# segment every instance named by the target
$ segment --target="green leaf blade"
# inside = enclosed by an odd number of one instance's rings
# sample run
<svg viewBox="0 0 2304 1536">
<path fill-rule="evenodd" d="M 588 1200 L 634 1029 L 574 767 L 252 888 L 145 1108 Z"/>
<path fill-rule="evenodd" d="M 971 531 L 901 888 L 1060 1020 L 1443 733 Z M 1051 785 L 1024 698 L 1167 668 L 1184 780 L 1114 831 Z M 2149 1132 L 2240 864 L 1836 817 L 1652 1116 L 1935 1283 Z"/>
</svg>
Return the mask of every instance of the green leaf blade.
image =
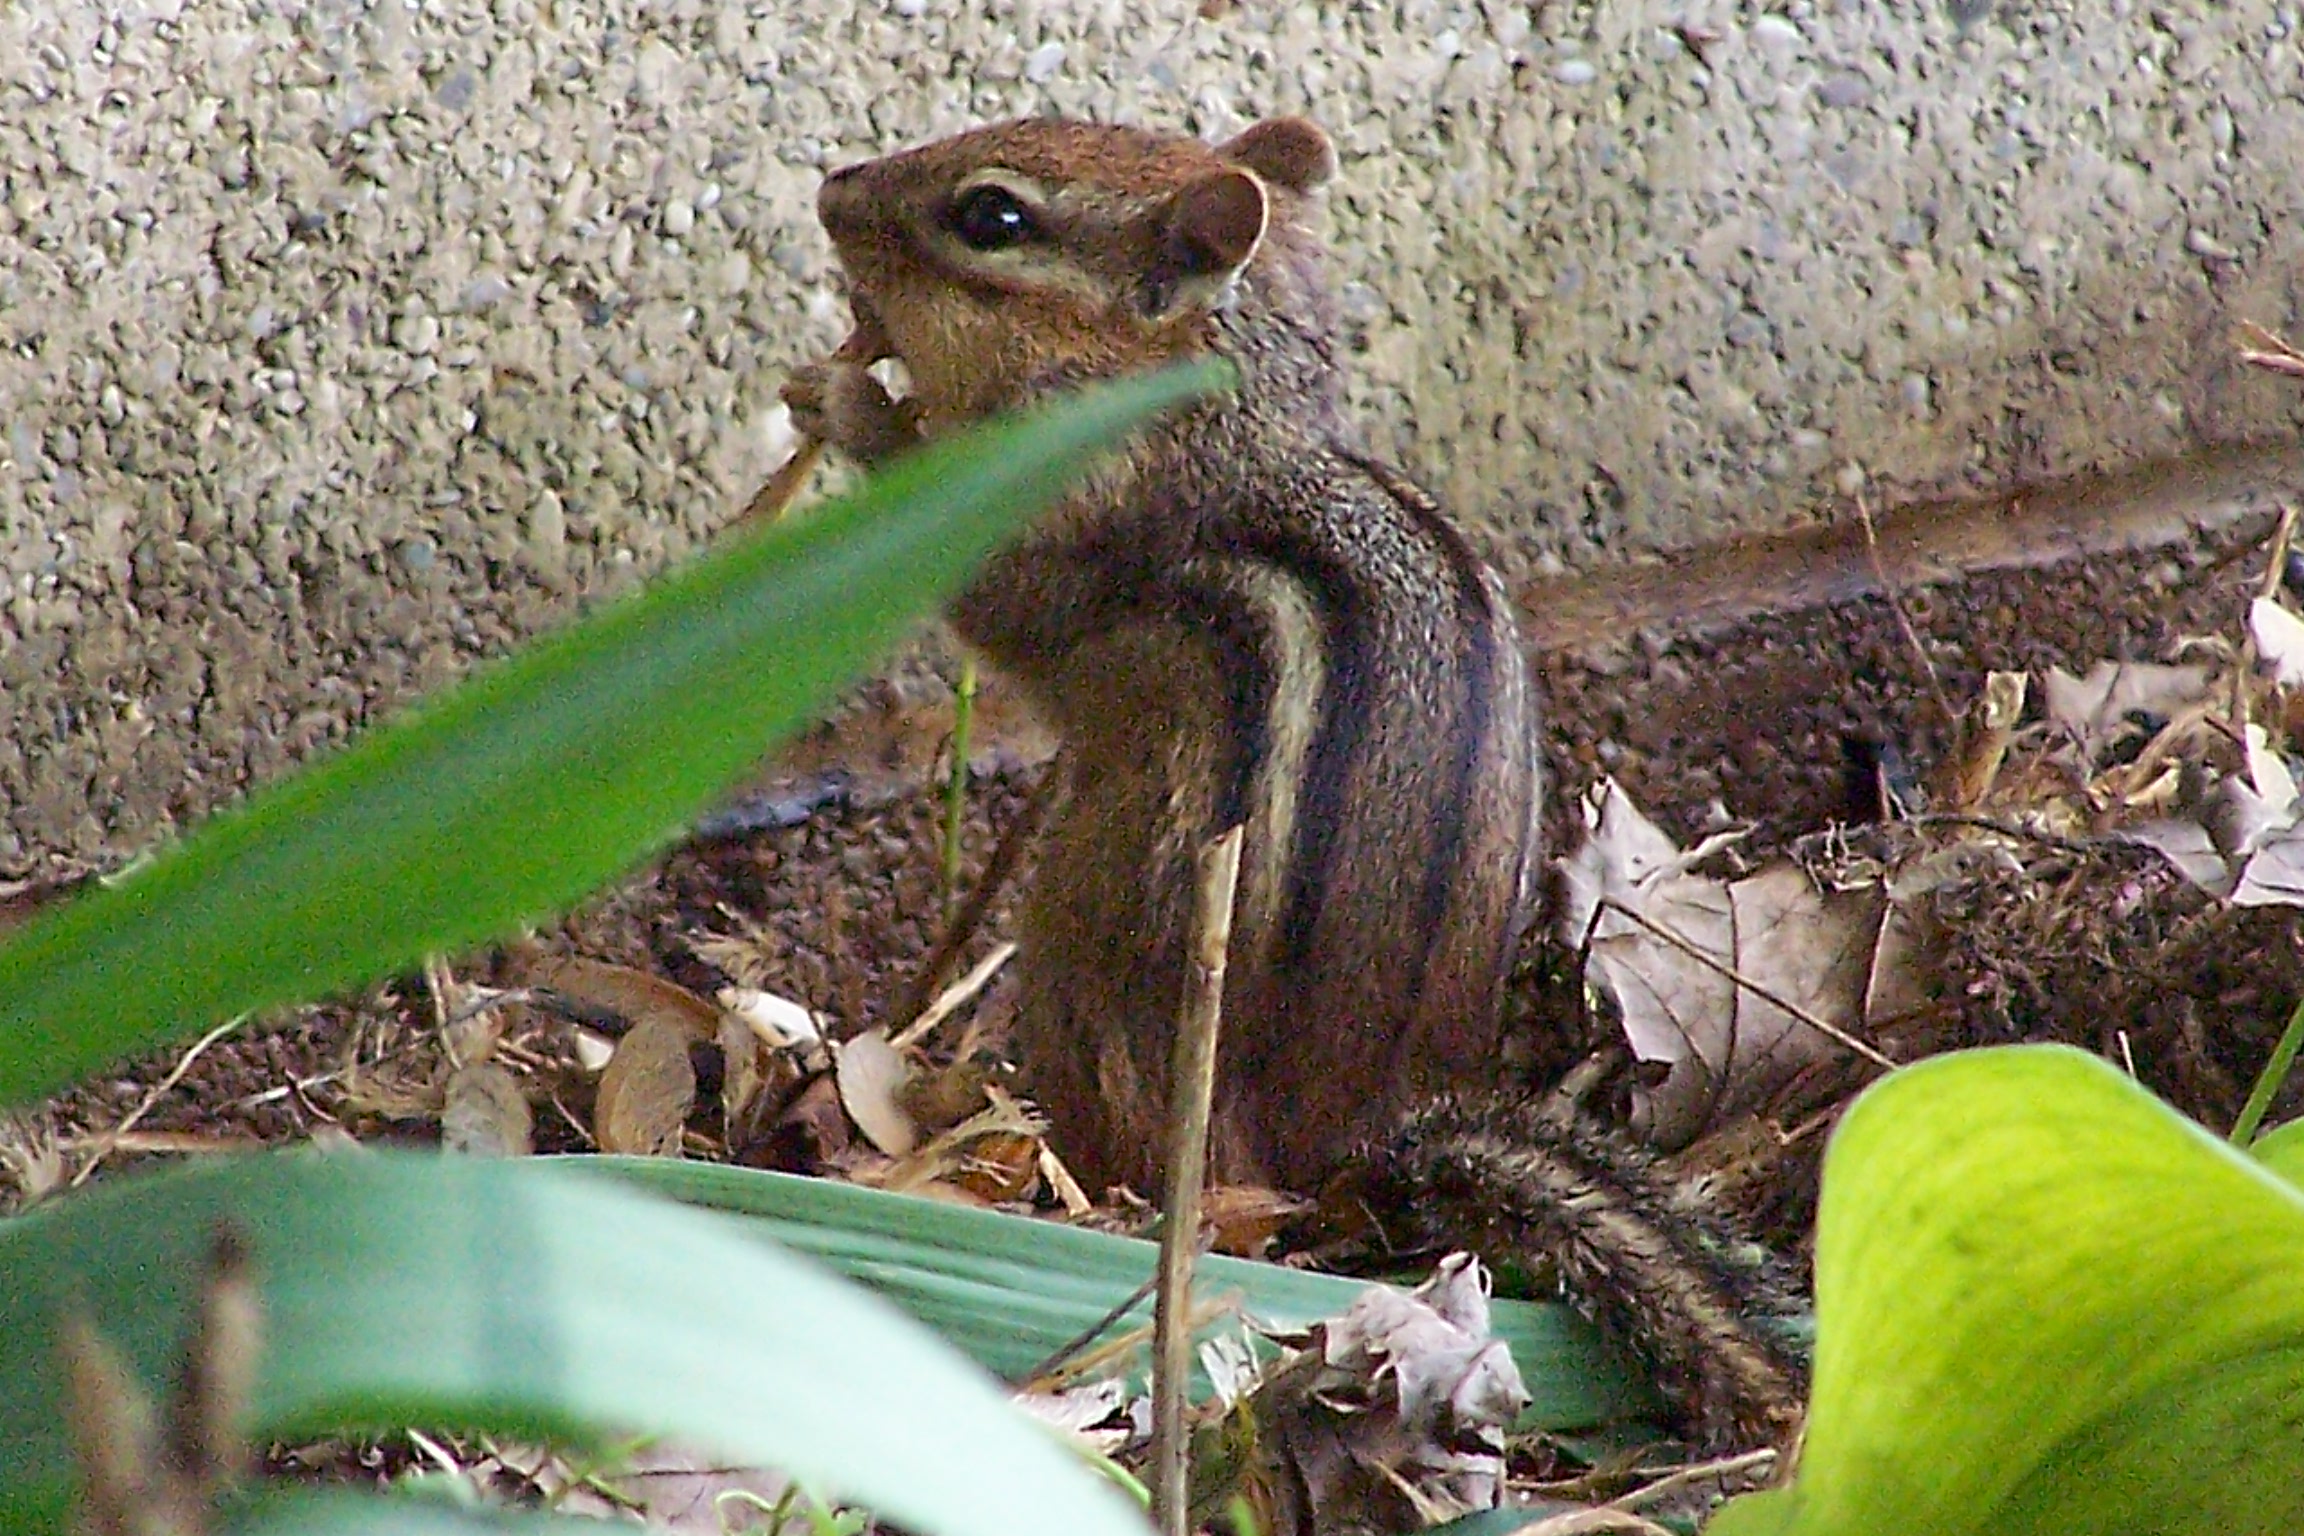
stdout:
<svg viewBox="0 0 2304 1536">
<path fill-rule="evenodd" d="M 327 1434 L 407 1422 L 561 1436 L 599 1446 L 609 1434 L 651 1433 L 791 1473 L 821 1495 L 854 1498 L 907 1525 L 957 1536 L 999 1536 L 1023 1528 L 1139 1533 L 1134 1509 L 916 1323 L 807 1262 L 727 1231 L 722 1223 L 563 1167 L 403 1156 L 257 1158 L 124 1182 L 0 1228 L 0 1412 L 0 1529 L 61 1531 L 71 1472 L 53 1338 L 64 1304 L 82 1305 L 150 1383 L 166 1379 L 188 1314 L 200 1255 L 221 1218 L 247 1237 L 266 1321 L 255 1417 L 259 1437 Z"/>
<path fill-rule="evenodd" d="M 2304 1444 L 2294 1430 L 2304 1378 L 2304 1195 L 2090 1055 L 2039 1045 L 1957 1053 L 1893 1073 L 1852 1107 L 1828 1152 L 1818 1230 L 1816 1379 L 1796 1485 L 1729 1505 L 1711 1528 L 1721 1536 L 1896 1531 L 1933 1533 L 2146 1530 L 2175 1533 L 2282 1532 L 2304 1528 Z"/>
<path fill-rule="evenodd" d="M 409 967 L 427 953 L 469 947 L 561 910 L 654 851 L 748 766 L 875 659 L 1097 453 L 1147 418 L 1220 384 L 1221 369 L 1203 365 L 1107 386 L 1037 415 L 930 449 L 869 488 L 798 523 L 742 539 L 461 684 L 211 823 L 123 882 L 36 920 L 0 950 L 0 1104 L 36 1096 L 150 1041 L 236 1013 L 321 995 Z"/>
<path fill-rule="evenodd" d="M 1138 1290 L 1154 1271 L 1157 1247 L 1142 1240 L 831 1181 L 699 1162 L 654 1158 L 582 1158 L 648 1189 L 721 1212 L 786 1248 L 817 1258 L 888 1297 L 997 1375 L 1018 1378 Z M 1582 1431 L 1656 1416 L 1661 1404 L 1588 1322 L 1567 1305 L 1497 1299 L 1491 1302 L 1493 1332 L 1509 1345 L 1531 1396 L 1519 1430 Z M 1369 1282 L 1227 1256 L 1205 1255 L 1195 1265 L 1195 1289 L 1204 1298 L 1236 1297 L 1258 1325 L 1295 1331 L 1345 1312 Z M 1140 1327 L 1151 1318 L 1146 1295 L 1114 1331 Z"/>
</svg>

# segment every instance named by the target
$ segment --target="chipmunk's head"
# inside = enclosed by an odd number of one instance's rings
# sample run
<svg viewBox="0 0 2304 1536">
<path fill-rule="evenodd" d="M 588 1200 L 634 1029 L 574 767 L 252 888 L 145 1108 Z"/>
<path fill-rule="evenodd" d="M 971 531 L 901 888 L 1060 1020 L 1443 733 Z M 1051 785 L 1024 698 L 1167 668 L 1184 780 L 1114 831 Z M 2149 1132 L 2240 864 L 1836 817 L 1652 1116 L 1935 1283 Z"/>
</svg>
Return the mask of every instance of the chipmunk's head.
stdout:
<svg viewBox="0 0 2304 1536">
<path fill-rule="evenodd" d="M 1222 314 L 1248 305 L 1326 315 L 1306 213 L 1310 195 L 1335 172 L 1334 150 L 1320 128 L 1298 117 L 1267 119 L 1224 144 L 1066 120 L 1029 118 L 970 132 L 829 174 L 819 195 L 819 213 L 848 273 L 859 326 L 904 362 L 925 420 L 933 428 L 1018 403 L 1046 386 L 1148 367 L 1217 347 Z"/>
</svg>

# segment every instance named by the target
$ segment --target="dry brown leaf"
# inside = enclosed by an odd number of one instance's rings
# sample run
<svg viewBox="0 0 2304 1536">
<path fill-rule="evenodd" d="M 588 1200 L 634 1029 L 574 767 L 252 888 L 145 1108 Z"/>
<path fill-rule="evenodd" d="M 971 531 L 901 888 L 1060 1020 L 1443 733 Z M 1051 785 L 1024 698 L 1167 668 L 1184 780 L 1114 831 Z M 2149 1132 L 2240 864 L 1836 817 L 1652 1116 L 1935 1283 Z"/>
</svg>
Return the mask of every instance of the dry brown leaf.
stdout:
<svg viewBox="0 0 2304 1536">
<path fill-rule="evenodd" d="M 996 1178 L 1019 1180 L 1027 1190 L 1038 1160 L 1013 1145 L 1017 1139 L 1037 1145 L 1045 1124 L 1036 1114 L 1006 1094 L 986 1093 L 987 1105 L 967 1119 L 923 1141 L 910 1152 L 892 1157 L 884 1167 L 852 1170 L 851 1176 L 858 1182 L 898 1191 L 923 1192 L 935 1185 L 946 1185 L 972 1198 L 978 1181 L 962 1177 L 964 1170 L 989 1148 L 995 1161 L 982 1170 Z"/>
<path fill-rule="evenodd" d="M 2247 773 L 2226 775 L 2218 781 L 2195 817 L 2154 820 L 2123 831 L 2122 837 L 2157 851 L 2191 882 L 2237 906 L 2304 905 L 2304 805 L 2293 777 L 2262 726 L 2250 722 L 2245 731 Z"/>
<path fill-rule="evenodd" d="M 724 1012 L 719 1020 L 718 1043 L 723 1062 L 721 1105 L 724 1125 L 734 1127 L 743 1121 L 756 1105 L 767 1082 L 774 1057 L 741 1018 Z"/>
<path fill-rule="evenodd" d="M 1667 1134 L 1684 1141 L 1698 1129 L 1714 1075 L 1728 1065 L 1724 1049 L 1708 1064 L 1696 1042 L 1726 1038 L 1734 1023 L 1733 979 L 1676 953 L 1617 908 L 1627 909 L 1726 964 L 1732 952 L 1733 917 L 1725 886 L 1717 880 L 1685 873 L 1688 860 L 1611 779 L 1593 788 L 1584 799 L 1585 842 L 1559 864 L 1565 884 L 1557 936 L 1563 947 L 1587 953 L 1586 982 L 1612 999 L 1636 1058 L 1669 1064 L 1673 1069 L 1649 1118 L 1661 1117 Z"/>
<path fill-rule="evenodd" d="M 993 1080 L 997 1066 L 989 1057 L 971 1055 L 956 1058 L 935 1071 L 912 1073 L 900 1091 L 899 1104 L 920 1134 L 934 1135 L 954 1127 L 980 1112 L 986 1101 L 986 1088 Z"/>
<path fill-rule="evenodd" d="M 604 1152 L 646 1156 L 678 1156 L 685 1122 L 696 1097 L 696 1078 L 688 1051 L 690 1038 L 683 1024 L 660 1013 L 636 1022 L 620 1043 L 602 1076 L 596 1102 L 594 1134 Z"/>
<path fill-rule="evenodd" d="M 1126 1381 L 1118 1375 L 1057 1389 L 1013 1392 L 1010 1401 L 1036 1421 L 1081 1439 L 1107 1456 L 1119 1451 L 1136 1433 L 1127 1411 L 1131 1402 Z"/>
<path fill-rule="evenodd" d="M 1589 934 L 1587 984 L 1613 1003 L 1637 1058 L 1668 1066 L 1663 1081 L 1634 1093 L 1634 1124 L 1646 1138 L 1668 1149 L 1683 1146 L 1720 1118 L 1761 1106 L 1791 1077 L 1847 1049 L 1830 1031 L 1862 1039 L 1868 1023 L 1907 1010 L 1920 1000 L 1909 927 L 1877 880 L 1824 891 L 1799 867 L 1780 861 L 1732 883 L 1685 872 L 1711 845 L 1684 854 L 1609 781 L 1586 802 L 1588 841 L 1562 862 L 1567 894 L 1557 935 L 1564 944 Z"/>
<path fill-rule="evenodd" d="M 620 1017 L 636 1025 L 652 1019 L 678 1029 L 687 1040 L 710 1043 L 719 1037 L 720 1008 L 665 978 L 636 968 L 581 958 L 546 958 L 529 968 L 524 979 L 528 986 L 549 990 L 584 1008 Z"/>
<path fill-rule="evenodd" d="M 2028 690 L 2028 673 L 1991 670 L 1971 711 L 1969 737 L 1964 755 L 1950 775 L 1949 805 L 1956 812 L 1973 812 L 1990 797 L 2022 717 Z"/>
<path fill-rule="evenodd" d="M 1264 1425 L 1252 1501 L 1268 1505 L 1283 1529 L 1406 1529 L 1499 1505 L 1504 1491 L 1503 1437 L 1529 1398 L 1507 1346 L 1489 1334 L 1488 1275 L 1469 1255 L 1454 1254 L 1413 1294 L 1371 1285 L 1341 1317 L 1313 1327 L 1304 1353 L 1272 1374 L 1249 1402 Z"/>
<path fill-rule="evenodd" d="M 1025 1200 L 1038 1183 L 1040 1136 L 1006 1131 L 987 1135 L 970 1144 L 950 1176 L 953 1184 L 974 1198 L 991 1205 Z"/>
<path fill-rule="evenodd" d="M 889 1042 L 883 1031 L 870 1030 L 841 1043 L 836 1050 L 835 1073 L 840 1099 L 849 1116 L 875 1148 L 890 1157 L 903 1158 L 919 1145 L 921 1131 L 903 1105 L 903 1095 L 911 1075 L 909 1063 Z"/>
<path fill-rule="evenodd" d="M 747 1163 L 758 1166 L 769 1166 L 796 1172 L 818 1172 L 848 1160 L 855 1143 L 855 1132 L 830 1071 L 811 1078 L 779 1113 L 769 1134 L 748 1151 Z"/>
<path fill-rule="evenodd" d="M 2178 666 L 2105 660 L 2097 662 L 2084 677 L 2077 678 L 2060 667 L 2051 667 L 2043 680 L 2044 709 L 2049 720 L 2066 728 L 2079 741 L 2086 756 L 2093 762 L 2106 746 L 2129 728 L 2129 716 L 2136 713 L 2169 720 L 2208 696 L 2211 680 L 2209 668 L 2190 665 Z"/>
<path fill-rule="evenodd" d="M 1268 1187 L 1244 1186 L 1215 1186 L 1204 1193 L 1201 1218 L 1210 1235 L 1210 1245 L 1215 1252 L 1246 1257 L 1262 1256 L 1283 1224 L 1312 1209 L 1313 1202 Z"/>
</svg>

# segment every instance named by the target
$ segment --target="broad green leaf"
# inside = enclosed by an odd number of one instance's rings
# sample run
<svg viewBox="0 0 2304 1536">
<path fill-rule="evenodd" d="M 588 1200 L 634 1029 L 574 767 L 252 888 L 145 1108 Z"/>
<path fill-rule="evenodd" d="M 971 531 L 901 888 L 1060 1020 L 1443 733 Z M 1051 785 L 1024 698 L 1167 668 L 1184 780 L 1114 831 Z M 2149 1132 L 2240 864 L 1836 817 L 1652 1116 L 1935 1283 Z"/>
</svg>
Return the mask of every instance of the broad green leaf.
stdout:
<svg viewBox="0 0 2304 1536">
<path fill-rule="evenodd" d="M 2064 1047 L 2031 1046 L 1957 1053 L 1898 1071 L 1851 1108 L 1827 1155 L 1818 1230 L 1816 1378 L 1795 1485 L 1731 1503 L 1710 1528 L 1718 1536 L 1845 1533 L 2296 1532 L 2304 1521 L 2304 1194 L 2168 1108 L 2099 1059 Z"/>
<path fill-rule="evenodd" d="M 2250 1153 L 2293 1185 L 2304 1187 L 2304 1119 L 2289 1122 L 2259 1137 L 2250 1147 Z"/>
<path fill-rule="evenodd" d="M 789 1248 L 812 1255 L 883 1293 L 996 1374 L 1018 1379 L 1131 1295 L 1153 1272 L 1157 1248 L 1148 1242 L 828 1181 L 718 1165 L 640 1158 L 584 1159 L 686 1202 L 748 1217 L 747 1226 Z M 1658 1407 L 1584 1319 L 1565 1306 L 1499 1300 L 1492 1306 L 1493 1331 L 1509 1345 L 1532 1397 L 1522 1429 L 1570 1430 L 1654 1415 Z M 1208 1297 L 1236 1295 L 1256 1322 L 1295 1330 L 1344 1312 L 1367 1282 L 1212 1255 L 1195 1268 L 1199 1290 Z M 1142 1326 L 1151 1316 L 1147 1298 L 1120 1327 Z"/>
<path fill-rule="evenodd" d="M 1010 1536 L 1025 1529 L 1141 1533 L 1135 1511 L 1050 1436 L 1009 1408 L 983 1376 L 907 1317 L 809 1262 L 732 1232 L 726 1223 L 566 1166 L 386 1155 L 257 1157 L 120 1182 L 0 1227 L 0 1530 L 61 1531 L 71 1475 L 53 1333 L 64 1305 L 82 1305 L 151 1383 L 166 1379 L 215 1223 L 227 1217 L 249 1238 L 265 1313 L 265 1344 L 255 1409 L 259 1436 L 304 1437 L 408 1422 L 573 1438 L 598 1446 L 612 1433 L 648 1433 L 794 1474 L 820 1495 L 857 1500 L 912 1528 L 958 1536 Z"/>
<path fill-rule="evenodd" d="M 732 544 L 475 677 L 208 824 L 134 876 L 31 923 L 0 951 L 0 1105 L 58 1087 L 127 1052 L 246 1010 L 319 996 L 415 965 L 427 953 L 468 947 L 560 910 L 658 848 L 732 780 L 882 652 L 1093 455 L 1153 413 L 1217 385 L 1224 372 L 1213 364 L 1110 385 L 1031 417 L 932 449 L 878 478 L 866 493 Z"/>
</svg>

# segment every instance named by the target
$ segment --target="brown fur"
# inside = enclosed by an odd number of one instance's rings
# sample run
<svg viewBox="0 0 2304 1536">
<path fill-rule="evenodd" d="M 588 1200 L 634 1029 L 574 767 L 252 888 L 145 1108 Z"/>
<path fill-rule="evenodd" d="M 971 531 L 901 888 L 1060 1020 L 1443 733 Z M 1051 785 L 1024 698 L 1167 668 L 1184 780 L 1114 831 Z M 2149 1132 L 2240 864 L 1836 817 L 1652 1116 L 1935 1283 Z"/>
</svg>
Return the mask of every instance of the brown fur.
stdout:
<svg viewBox="0 0 2304 1536">
<path fill-rule="evenodd" d="M 850 361 L 804 369 L 786 390 L 802 429 L 867 457 L 1069 384 L 1213 350 L 1240 365 L 1241 390 L 1157 428 L 990 567 L 954 610 L 960 631 L 1029 685 L 1065 738 L 1066 783 L 1025 912 L 1018 1056 L 1053 1121 L 1055 1146 L 1087 1180 L 1152 1185 L 1160 1164 L 1171 1026 L 1184 992 L 1193 850 L 1238 818 L 1249 825 L 1228 982 L 1212 1161 L 1218 1178 L 1313 1187 L 1351 1144 L 1444 1087 L 1490 1076 L 1505 972 L 1525 914 L 1538 808 L 1535 717 L 1515 624 L 1495 580 L 1421 491 L 1353 451 L 1337 411 L 1336 345 L 1311 196 L 1334 167 L 1324 135 L 1301 120 L 1274 119 L 1223 145 L 1052 119 L 1005 123 L 855 167 L 828 177 L 819 205 L 851 280 L 861 331 L 907 365 L 913 393 L 899 406 Z M 1011 250 L 977 252 L 955 238 L 947 213 L 956 193 L 989 184 L 1032 208 L 1039 237 Z"/>
</svg>

